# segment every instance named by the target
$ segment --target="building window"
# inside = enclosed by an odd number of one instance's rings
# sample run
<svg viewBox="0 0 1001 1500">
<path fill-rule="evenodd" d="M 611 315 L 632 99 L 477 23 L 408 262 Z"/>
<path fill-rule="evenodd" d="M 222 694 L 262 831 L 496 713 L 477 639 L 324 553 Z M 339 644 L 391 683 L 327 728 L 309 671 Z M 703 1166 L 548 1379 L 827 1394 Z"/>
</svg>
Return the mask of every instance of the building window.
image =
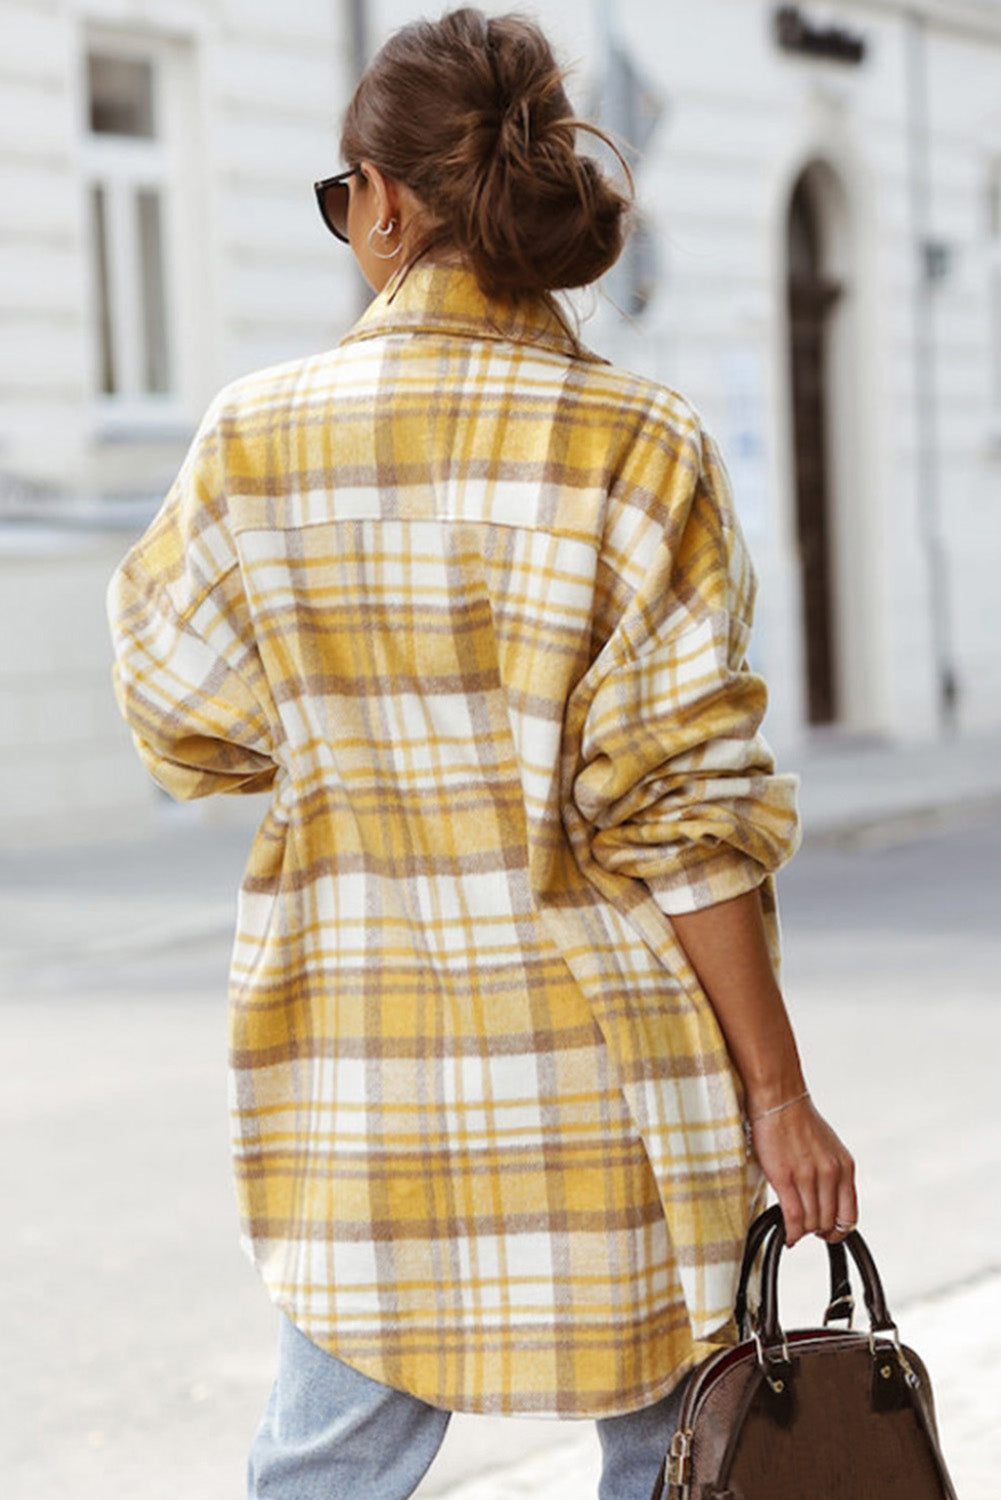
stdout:
<svg viewBox="0 0 1001 1500">
<path fill-rule="evenodd" d="M 92 52 L 88 58 L 88 95 L 90 130 L 93 134 L 148 139 L 155 139 L 153 105 L 154 78 L 153 63 L 148 59 L 110 56 Z"/>
<path fill-rule="evenodd" d="M 93 292 L 94 392 L 119 413 L 133 409 L 138 416 L 146 415 L 176 393 L 176 352 L 172 346 L 169 225 L 170 217 L 168 140 L 163 121 L 161 69 L 157 57 L 110 46 L 95 46 L 88 55 L 86 75 L 86 158 L 89 187 L 89 229 Z"/>
</svg>

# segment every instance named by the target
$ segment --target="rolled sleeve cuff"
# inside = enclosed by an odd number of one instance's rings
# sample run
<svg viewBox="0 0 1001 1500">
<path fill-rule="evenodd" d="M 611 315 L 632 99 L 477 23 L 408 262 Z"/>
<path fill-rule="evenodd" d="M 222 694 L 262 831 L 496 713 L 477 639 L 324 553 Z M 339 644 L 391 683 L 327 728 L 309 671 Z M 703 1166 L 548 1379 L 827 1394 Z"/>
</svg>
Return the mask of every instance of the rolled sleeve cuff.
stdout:
<svg viewBox="0 0 1001 1500">
<path fill-rule="evenodd" d="M 713 852 L 695 848 L 690 857 L 679 856 L 676 869 L 670 873 L 646 877 L 646 882 L 659 908 L 668 916 L 682 915 L 733 899 L 759 887 L 772 872 L 758 861 L 725 847 Z"/>
<path fill-rule="evenodd" d="M 803 835 L 797 807 L 798 776 L 787 773 L 740 779 L 718 777 L 687 786 L 670 807 L 662 799 L 657 817 L 634 818 L 598 832 L 592 843 L 592 855 L 604 869 L 644 881 L 665 915 L 682 914 L 729 900 L 757 887 L 796 853 Z"/>
</svg>

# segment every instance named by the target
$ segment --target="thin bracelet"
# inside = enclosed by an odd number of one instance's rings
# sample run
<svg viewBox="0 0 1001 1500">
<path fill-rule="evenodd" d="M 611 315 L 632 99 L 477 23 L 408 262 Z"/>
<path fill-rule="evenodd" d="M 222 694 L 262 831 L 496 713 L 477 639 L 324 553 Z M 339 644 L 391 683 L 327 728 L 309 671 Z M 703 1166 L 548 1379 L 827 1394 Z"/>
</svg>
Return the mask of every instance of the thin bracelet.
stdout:
<svg viewBox="0 0 1001 1500">
<path fill-rule="evenodd" d="M 810 1098 L 810 1093 L 808 1089 L 801 1094 L 767 1110 L 763 1111 L 748 1121 L 752 1125 L 763 1119 L 777 1114 L 792 1106 Z"/>
</svg>

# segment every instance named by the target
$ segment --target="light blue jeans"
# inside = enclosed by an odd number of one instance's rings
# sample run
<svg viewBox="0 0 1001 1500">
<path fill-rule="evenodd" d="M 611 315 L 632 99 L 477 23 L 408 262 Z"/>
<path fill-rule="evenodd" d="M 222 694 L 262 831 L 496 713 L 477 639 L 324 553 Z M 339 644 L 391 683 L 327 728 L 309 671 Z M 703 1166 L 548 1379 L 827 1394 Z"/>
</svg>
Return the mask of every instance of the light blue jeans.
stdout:
<svg viewBox="0 0 1001 1500">
<path fill-rule="evenodd" d="M 252 1444 L 248 1464 L 248 1500 L 406 1500 L 421 1482 L 444 1438 L 451 1414 L 372 1380 L 320 1349 L 283 1316 L 280 1327 L 278 1371 L 265 1414 Z M 637 1412 L 596 1422 L 603 1456 L 598 1500 L 648 1500 L 677 1422 L 684 1380 L 666 1398 Z"/>
</svg>

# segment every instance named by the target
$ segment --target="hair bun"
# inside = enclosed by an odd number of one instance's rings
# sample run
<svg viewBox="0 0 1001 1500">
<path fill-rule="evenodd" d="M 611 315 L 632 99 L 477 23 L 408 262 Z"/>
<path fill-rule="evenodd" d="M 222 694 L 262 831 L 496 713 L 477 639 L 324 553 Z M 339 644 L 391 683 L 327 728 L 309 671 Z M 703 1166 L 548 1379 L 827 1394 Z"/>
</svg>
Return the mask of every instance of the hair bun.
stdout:
<svg viewBox="0 0 1001 1500">
<path fill-rule="evenodd" d="M 497 150 L 509 153 L 529 150 L 533 131 L 531 108 L 529 102 L 526 98 L 510 101 L 501 117 L 497 140 Z"/>
<path fill-rule="evenodd" d="M 538 26 L 518 16 L 485 17 L 480 11 L 464 7 L 435 22 L 414 22 L 391 37 L 362 77 L 345 118 L 341 148 L 347 161 L 371 160 L 392 177 L 407 184 L 427 210 L 431 225 L 419 252 L 447 243 L 463 253 L 486 292 L 535 293 L 588 284 L 614 264 L 623 244 L 629 199 L 610 182 L 595 161 L 576 152 L 576 133 L 582 128 L 605 140 L 630 174 L 620 152 L 602 131 L 574 118 L 551 47 Z"/>
</svg>

